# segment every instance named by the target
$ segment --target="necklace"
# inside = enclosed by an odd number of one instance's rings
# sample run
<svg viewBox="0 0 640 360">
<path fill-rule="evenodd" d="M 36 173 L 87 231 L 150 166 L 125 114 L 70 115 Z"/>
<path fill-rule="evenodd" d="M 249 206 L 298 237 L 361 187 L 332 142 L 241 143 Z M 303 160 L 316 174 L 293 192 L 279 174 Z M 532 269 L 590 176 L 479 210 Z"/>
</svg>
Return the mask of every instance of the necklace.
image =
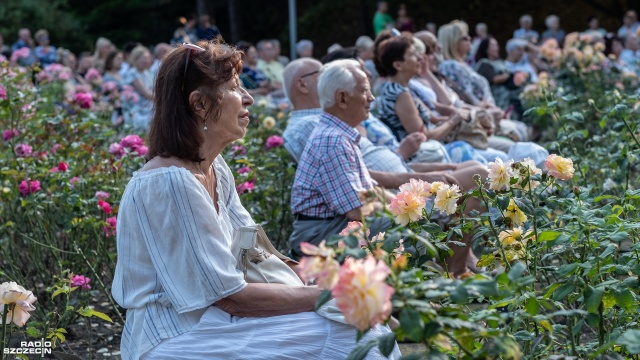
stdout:
<svg viewBox="0 0 640 360">
<path fill-rule="evenodd" d="M 195 163 L 197 169 L 203 177 L 205 182 L 206 189 L 209 194 L 214 202 L 215 200 L 214 196 L 214 191 L 207 177 L 204 173 L 201 168 L 201 163 L 199 162 L 197 163 Z"/>
</svg>

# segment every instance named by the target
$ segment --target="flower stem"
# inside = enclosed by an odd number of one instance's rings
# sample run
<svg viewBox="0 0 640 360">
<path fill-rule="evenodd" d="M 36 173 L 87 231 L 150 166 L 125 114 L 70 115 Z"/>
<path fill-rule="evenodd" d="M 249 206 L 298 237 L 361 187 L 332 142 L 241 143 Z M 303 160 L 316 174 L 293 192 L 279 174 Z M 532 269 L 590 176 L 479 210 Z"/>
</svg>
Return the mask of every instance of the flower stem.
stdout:
<svg viewBox="0 0 640 360">
<path fill-rule="evenodd" d="M 487 218 L 492 233 L 496 241 L 496 243 L 502 255 L 504 263 L 507 269 L 507 270 L 511 270 L 511 266 L 506 256 L 506 254 L 499 239 L 499 235 L 493 224 L 493 221 L 489 215 Z M 489 212 L 490 207 L 488 202 L 484 195 L 484 193 L 482 185 L 479 185 L 478 189 L 479 189 L 482 200 L 486 208 Z"/>
<path fill-rule="evenodd" d="M 4 359 L 4 351 L 6 344 L 6 333 L 7 319 L 9 308 L 9 304 L 4 304 L 3 308 L 4 308 L 2 316 L 2 328 L 0 336 L 0 359 Z"/>
</svg>

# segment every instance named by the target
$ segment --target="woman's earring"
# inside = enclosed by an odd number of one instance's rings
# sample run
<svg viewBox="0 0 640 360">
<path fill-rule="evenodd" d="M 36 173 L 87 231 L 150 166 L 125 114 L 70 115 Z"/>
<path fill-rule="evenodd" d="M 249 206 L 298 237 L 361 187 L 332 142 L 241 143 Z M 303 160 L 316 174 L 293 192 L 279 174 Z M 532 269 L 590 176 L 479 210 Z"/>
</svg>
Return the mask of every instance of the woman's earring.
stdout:
<svg viewBox="0 0 640 360">
<path fill-rule="evenodd" d="M 208 128 L 206 124 L 206 120 L 204 124 L 204 131 L 207 131 Z"/>
</svg>

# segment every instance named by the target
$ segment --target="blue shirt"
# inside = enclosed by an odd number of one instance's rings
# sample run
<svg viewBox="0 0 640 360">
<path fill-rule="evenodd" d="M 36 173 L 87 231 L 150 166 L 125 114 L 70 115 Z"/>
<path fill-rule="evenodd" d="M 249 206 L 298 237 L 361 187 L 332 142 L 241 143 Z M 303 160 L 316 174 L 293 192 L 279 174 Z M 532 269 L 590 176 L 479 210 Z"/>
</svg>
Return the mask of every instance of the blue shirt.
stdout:
<svg viewBox="0 0 640 360">
<path fill-rule="evenodd" d="M 322 111 L 319 107 L 315 109 L 296 110 L 292 112 L 286 128 L 283 134 L 284 142 L 284 147 L 295 160 L 297 162 L 299 162 L 301 156 L 311 135 L 318 124 Z"/>
<path fill-rule="evenodd" d="M 343 121 L 330 114 L 323 112 L 316 128 L 313 132 L 303 152 L 298 165 L 292 190 L 291 201 L 292 213 L 321 218 L 329 218 L 345 214 L 350 211 L 360 207 L 365 204 L 359 198 L 360 192 L 373 188 L 375 183 L 370 177 L 358 145 L 362 136 L 352 127 Z"/>
<path fill-rule="evenodd" d="M 52 46 L 49 46 L 49 50 L 48 52 L 44 52 L 44 48 L 38 45 L 35 49 L 35 54 L 39 60 L 42 66 L 46 66 L 57 62 L 58 60 L 57 54 L 56 52 L 56 48 Z"/>
<path fill-rule="evenodd" d="M 240 77 L 242 81 L 243 85 L 246 89 L 254 89 L 259 88 L 261 83 L 268 81 L 268 79 L 264 73 L 260 70 L 256 68 L 251 68 L 244 64 Z"/>
</svg>

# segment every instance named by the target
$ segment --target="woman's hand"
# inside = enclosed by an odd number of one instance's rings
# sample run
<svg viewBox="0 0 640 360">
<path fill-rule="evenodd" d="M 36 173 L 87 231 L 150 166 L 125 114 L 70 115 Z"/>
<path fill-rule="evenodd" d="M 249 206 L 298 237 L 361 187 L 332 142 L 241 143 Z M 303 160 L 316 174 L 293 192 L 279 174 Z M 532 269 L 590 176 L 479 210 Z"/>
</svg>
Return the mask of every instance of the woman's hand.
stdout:
<svg viewBox="0 0 640 360">
<path fill-rule="evenodd" d="M 400 143 L 396 151 L 400 155 L 406 160 L 415 154 L 420 148 L 421 143 L 427 140 L 426 135 L 422 132 L 413 132 L 405 137 Z"/>
</svg>

